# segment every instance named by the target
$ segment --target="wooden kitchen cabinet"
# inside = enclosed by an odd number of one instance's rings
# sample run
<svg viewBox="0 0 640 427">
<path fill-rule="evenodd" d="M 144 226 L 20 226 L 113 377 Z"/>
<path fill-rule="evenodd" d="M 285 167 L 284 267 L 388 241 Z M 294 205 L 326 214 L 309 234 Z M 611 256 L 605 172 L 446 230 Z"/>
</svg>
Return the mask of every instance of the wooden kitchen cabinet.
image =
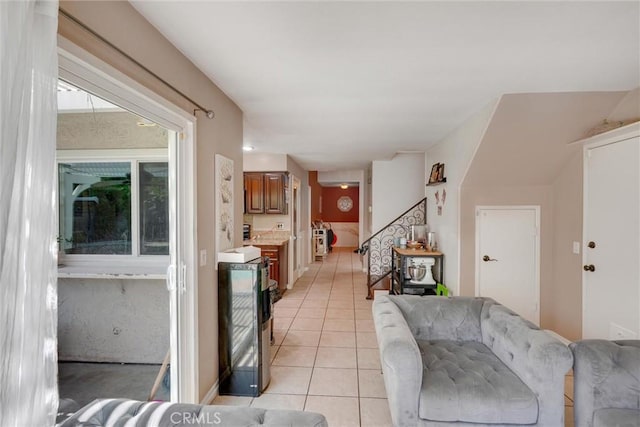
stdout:
<svg viewBox="0 0 640 427">
<path fill-rule="evenodd" d="M 286 184 L 287 178 L 285 174 L 281 173 L 264 173 L 264 212 L 267 214 L 286 214 L 287 212 L 285 193 L 286 191 Z"/>
<path fill-rule="evenodd" d="M 284 294 L 288 281 L 288 247 L 287 243 L 280 245 L 263 245 L 255 244 L 253 245 L 261 248 L 261 255 L 264 257 L 268 257 L 270 261 L 269 266 L 269 277 L 277 281 L 278 283 L 278 288 L 281 294 Z"/>
<path fill-rule="evenodd" d="M 245 213 L 250 214 L 288 214 L 287 194 L 288 186 L 288 178 L 287 173 L 281 172 L 245 172 L 244 177 L 245 203 Z"/>
<path fill-rule="evenodd" d="M 264 173 L 244 173 L 244 180 L 245 202 L 245 213 L 250 214 L 260 214 L 264 213 Z"/>
<path fill-rule="evenodd" d="M 269 275 L 270 279 L 273 279 L 279 282 L 280 272 L 279 268 L 278 247 L 262 247 L 262 257 L 269 257 Z"/>
</svg>

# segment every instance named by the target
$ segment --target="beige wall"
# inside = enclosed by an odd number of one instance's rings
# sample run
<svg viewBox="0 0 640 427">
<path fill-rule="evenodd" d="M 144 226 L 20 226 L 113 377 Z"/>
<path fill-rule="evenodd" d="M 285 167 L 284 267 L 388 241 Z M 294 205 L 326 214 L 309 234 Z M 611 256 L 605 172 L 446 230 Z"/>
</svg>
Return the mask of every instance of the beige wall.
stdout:
<svg viewBox="0 0 640 427">
<path fill-rule="evenodd" d="M 268 172 L 272 171 L 277 172 L 287 171 L 287 163 L 288 159 L 286 154 L 266 153 L 244 153 L 243 158 L 243 171 L 248 172 Z"/>
<path fill-rule="evenodd" d="M 579 340 L 582 335 L 582 254 L 573 254 L 572 248 L 573 242 L 582 242 L 583 203 L 582 198 L 583 167 L 582 152 L 579 152 L 566 164 L 553 186 L 554 222 L 553 263 L 553 287 L 550 291 L 552 297 L 547 298 L 548 308 L 546 322 L 547 327 L 570 340 Z"/>
<path fill-rule="evenodd" d="M 199 113 L 196 131 L 197 147 L 197 237 L 199 249 L 206 249 L 213 260 L 215 233 L 212 219 L 214 216 L 214 155 L 219 153 L 235 161 L 235 194 L 243 194 L 242 165 L 242 110 L 217 87 L 135 10 L 128 2 L 92 1 L 60 1 L 60 8 L 69 13 L 142 64 L 202 105 L 215 111 L 216 117 L 211 121 Z M 198 269 L 199 385 L 200 399 L 204 396 L 215 383 L 218 377 L 217 322 L 217 279 L 215 267 L 210 263 Z M 60 15 L 59 34 L 73 42 L 186 111 L 192 113 L 195 106 L 124 57 L 65 18 Z M 234 219 L 236 224 L 242 224 L 242 197 L 236 197 Z M 241 245 L 242 229 L 237 225 L 234 238 L 237 245 Z"/>
<path fill-rule="evenodd" d="M 407 153 L 405 154 L 398 154 L 390 160 L 380 160 L 372 162 L 372 181 L 371 185 L 372 197 L 371 203 L 372 209 L 372 223 L 373 233 L 377 233 L 381 229 L 393 221 L 400 215 L 424 198 L 425 177 L 424 172 L 424 155 L 415 153 Z"/>
<path fill-rule="evenodd" d="M 640 119 L 640 86 L 628 92 L 624 97 L 607 117 L 608 120 L 613 121 L 619 120 L 623 121 L 636 119 Z"/>
<path fill-rule="evenodd" d="M 475 152 L 482 139 L 499 101 L 495 100 L 488 104 L 470 118 L 461 126 L 436 145 L 426 152 L 425 171 L 425 177 L 429 176 L 433 163 L 444 163 L 447 182 L 436 186 L 427 186 L 425 192 L 427 199 L 427 220 L 431 231 L 435 232 L 439 248 L 445 255 L 445 264 L 444 279 L 445 283 L 456 295 L 460 295 L 460 270 L 459 255 L 460 247 L 459 212 L 459 189 Z M 438 216 L 435 195 L 437 191 L 441 197 L 444 189 L 447 196 L 442 207 L 442 214 Z"/>
</svg>

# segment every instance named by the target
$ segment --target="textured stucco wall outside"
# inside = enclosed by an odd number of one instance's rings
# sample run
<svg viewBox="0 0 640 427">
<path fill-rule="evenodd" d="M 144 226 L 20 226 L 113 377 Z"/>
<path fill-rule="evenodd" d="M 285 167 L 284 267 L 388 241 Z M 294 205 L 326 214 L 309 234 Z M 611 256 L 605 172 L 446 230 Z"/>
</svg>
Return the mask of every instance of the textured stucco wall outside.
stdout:
<svg viewBox="0 0 640 427">
<path fill-rule="evenodd" d="M 58 279 L 58 342 L 59 360 L 74 361 L 128 363 L 162 363 L 169 346 L 169 295 L 163 280 Z"/>
</svg>

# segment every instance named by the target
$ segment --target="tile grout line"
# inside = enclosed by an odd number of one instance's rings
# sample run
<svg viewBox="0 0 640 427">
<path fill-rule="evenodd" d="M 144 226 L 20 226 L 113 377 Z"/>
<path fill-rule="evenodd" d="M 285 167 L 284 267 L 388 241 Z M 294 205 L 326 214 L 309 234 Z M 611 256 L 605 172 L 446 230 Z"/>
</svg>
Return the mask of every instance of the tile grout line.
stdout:
<svg viewBox="0 0 640 427">
<path fill-rule="evenodd" d="M 355 299 L 355 287 L 353 271 L 353 259 L 350 255 L 351 267 L 351 276 L 352 298 L 354 301 L 353 307 L 354 323 L 356 339 L 356 369 L 357 391 L 357 397 L 358 423 L 360 427 L 362 427 L 362 412 L 361 401 L 360 378 L 360 373 L 359 350 L 357 344 L 357 323 L 355 323 L 356 316 Z"/>
<path fill-rule="evenodd" d="M 292 331 L 298 331 L 292 329 L 293 324 L 302 313 L 303 304 L 314 299 L 310 294 L 314 290 L 324 289 L 329 292 L 325 307 L 317 344 L 303 347 L 314 347 L 316 350 L 311 371 L 311 377 L 309 381 L 303 403 L 303 410 L 307 410 L 313 376 L 316 372 L 321 342 L 325 332 L 350 333 L 353 337 L 353 349 L 355 355 L 356 387 L 356 413 L 351 414 L 359 421 L 352 426 L 362 426 L 361 406 L 360 375 L 359 352 L 357 335 L 356 310 L 365 308 L 360 303 L 356 306 L 355 301 L 357 297 L 356 283 L 356 276 L 353 272 L 355 257 L 343 251 L 337 253 L 336 262 L 324 262 L 319 268 L 315 270 L 313 279 L 307 284 L 304 293 L 301 292 L 302 299 L 296 310 L 292 321 L 284 331 L 284 335 L 278 350 L 283 346 L 286 339 Z M 353 321 L 353 330 L 345 331 L 331 331 L 325 330 L 327 320 L 348 321 Z M 337 316 L 340 311 L 344 310 L 350 313 L 352 317 L 345 319 L 338 318 L 329 320 L 330 310 L 338 310 Z M 318 395 L 324 397 L 332 397 L 349 399 L 349 396 Z M 345 308 L 339 303 L 347 300 L 351 303 Z M 352 370 L 347 367 L 339 368 L 331 368 L 341 370 L 339 369 Z M 333 307 L 333 303 L 337 303 L 338 307 Z M 344 282 L 339 279 L 344 275 Z M 348 285 L 343 287 L 342 284 Z M 298 332 L 306 332 L 302 330 Z"/>
</svg>

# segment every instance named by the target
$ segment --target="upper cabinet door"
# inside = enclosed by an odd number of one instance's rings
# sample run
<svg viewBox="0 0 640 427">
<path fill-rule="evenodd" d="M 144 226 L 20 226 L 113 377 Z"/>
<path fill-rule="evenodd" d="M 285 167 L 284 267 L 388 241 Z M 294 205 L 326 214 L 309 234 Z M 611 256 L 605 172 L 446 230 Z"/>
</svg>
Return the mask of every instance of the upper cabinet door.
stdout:
<svg viewBox="0 0 640 427">
<path fill-rule="evenodd" d="M 244 173 L 245 210 L 245 213 L 250 214 L 260 214 L 265 213 L 264 206 L 264 175 L 261 173 Z"/>
<path fill-rule="evenodd" d="M 265 188 L 264 195 L 264 213 L 269 214 L 287 214 L 286 198 L 286 182 L 287 178 L 285 173 L 264 173 L 264 184 Z"/>
</svg>

